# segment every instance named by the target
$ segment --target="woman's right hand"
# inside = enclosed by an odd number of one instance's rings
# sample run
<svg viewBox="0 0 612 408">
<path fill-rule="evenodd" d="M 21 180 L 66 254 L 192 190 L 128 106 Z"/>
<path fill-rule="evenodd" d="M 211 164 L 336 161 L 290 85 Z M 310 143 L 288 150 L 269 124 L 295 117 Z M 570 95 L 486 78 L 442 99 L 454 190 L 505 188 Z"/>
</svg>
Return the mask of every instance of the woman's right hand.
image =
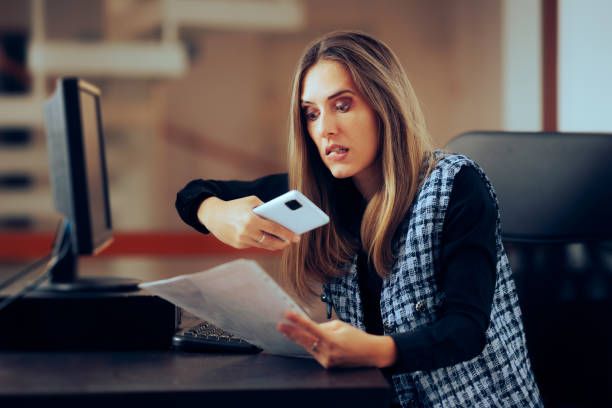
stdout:
<svg viewBox="0 0 612 408">
<path fill-rule="evenodd" d="M 280 250 L 285 248 L 293 242 L 299 242 L 299 235 L 274 222 L 257 215 L 251 210 L 264 203 L 256 195 L 228 201 L 224 201 L 216 197 L 210 197 L 201 203 L 197 215 L 200 222 L 217 238 L 226 244 L 239 249 L 254 247 L 272 250 Z"/>
</svg>

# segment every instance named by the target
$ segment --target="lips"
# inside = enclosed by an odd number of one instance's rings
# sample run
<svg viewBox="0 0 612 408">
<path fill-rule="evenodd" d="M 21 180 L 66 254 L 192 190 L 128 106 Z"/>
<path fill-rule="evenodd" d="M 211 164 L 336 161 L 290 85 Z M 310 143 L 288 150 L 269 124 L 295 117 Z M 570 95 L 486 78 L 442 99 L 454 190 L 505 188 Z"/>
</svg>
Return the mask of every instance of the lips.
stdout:
<svg viewBox="0 0 612 408">
<path fill-rule="evenodd" d="M 340 155 L 348 152 L 350 148 L 340 145 L 336 144 L 332 144 L 334 145 L 327 146 L 325 150 L 326 157 L 332 154 Z"/>
</svg>

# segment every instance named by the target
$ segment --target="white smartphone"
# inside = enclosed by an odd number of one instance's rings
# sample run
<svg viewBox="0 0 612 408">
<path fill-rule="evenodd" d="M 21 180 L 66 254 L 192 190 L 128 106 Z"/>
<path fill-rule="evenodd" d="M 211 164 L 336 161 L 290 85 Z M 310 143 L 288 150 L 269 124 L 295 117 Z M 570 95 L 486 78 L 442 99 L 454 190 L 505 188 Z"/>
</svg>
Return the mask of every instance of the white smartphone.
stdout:
<svg viewBox="0 0 612 408">
<path fill-rule="evenodd" d="M 329 217 L 305 196 L 296 190 L 292 190 L 261 205 L 252 209 L 256 214 L 273 221 L 281 225 L 297 234 L 301 234 L 323 225 L 329 222 Z"/>
</svg>

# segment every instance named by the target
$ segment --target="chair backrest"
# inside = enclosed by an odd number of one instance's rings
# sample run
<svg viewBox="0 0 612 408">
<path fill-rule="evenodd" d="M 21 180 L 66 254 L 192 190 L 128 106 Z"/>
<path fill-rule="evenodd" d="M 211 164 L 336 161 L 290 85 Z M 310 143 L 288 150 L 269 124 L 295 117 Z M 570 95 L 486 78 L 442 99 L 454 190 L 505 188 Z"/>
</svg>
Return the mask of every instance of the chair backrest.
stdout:
<svg viewBox="0 0 612 408">
<path fill-rule="evenodd" d="M 497 193 L 502 215 L 502 231 L 505 241 L 532 241 L 545 242 L 599 240 L 612 239 L 612 134 L 535 132 L 471 132 L 459 135 L 447 145 L 447 150 L 465 154 L 479 164 L 488 175 Z"/>
<path fill-rule="evenodd" d="M 517 286 L 529 352 L 535 375 L 547 407 L 569 407 L 612 406 L 612 294 L 612 134 L 574 133 L 496 132 L 472 132 L 459 135 L 447 145 L 446 150 L 464 154 L 479 164 L 487 174 L 497 194 L 500 207 L 502 234 Z"/>
</svg>

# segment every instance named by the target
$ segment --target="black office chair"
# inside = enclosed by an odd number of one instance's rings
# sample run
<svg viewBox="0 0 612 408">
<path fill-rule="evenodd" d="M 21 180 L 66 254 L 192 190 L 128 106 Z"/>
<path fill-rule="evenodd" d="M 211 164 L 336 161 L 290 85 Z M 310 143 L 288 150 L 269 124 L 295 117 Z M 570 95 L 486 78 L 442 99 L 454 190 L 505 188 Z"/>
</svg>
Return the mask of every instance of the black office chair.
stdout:
<svg viewBox="0 0 612 408">
<path fill-rule="evenodd" d="M 445 147 L 449 151 L 465 154 L 479 164 L 487 174 L 496 191 L 500 206 L 502 235 L 514 274 L 522 310 L 529 352 L 536 378 L 547 407 L 612 407 L 612 134 L 533 132 L 481 132 L 461 133 Z"/>
</svg>

